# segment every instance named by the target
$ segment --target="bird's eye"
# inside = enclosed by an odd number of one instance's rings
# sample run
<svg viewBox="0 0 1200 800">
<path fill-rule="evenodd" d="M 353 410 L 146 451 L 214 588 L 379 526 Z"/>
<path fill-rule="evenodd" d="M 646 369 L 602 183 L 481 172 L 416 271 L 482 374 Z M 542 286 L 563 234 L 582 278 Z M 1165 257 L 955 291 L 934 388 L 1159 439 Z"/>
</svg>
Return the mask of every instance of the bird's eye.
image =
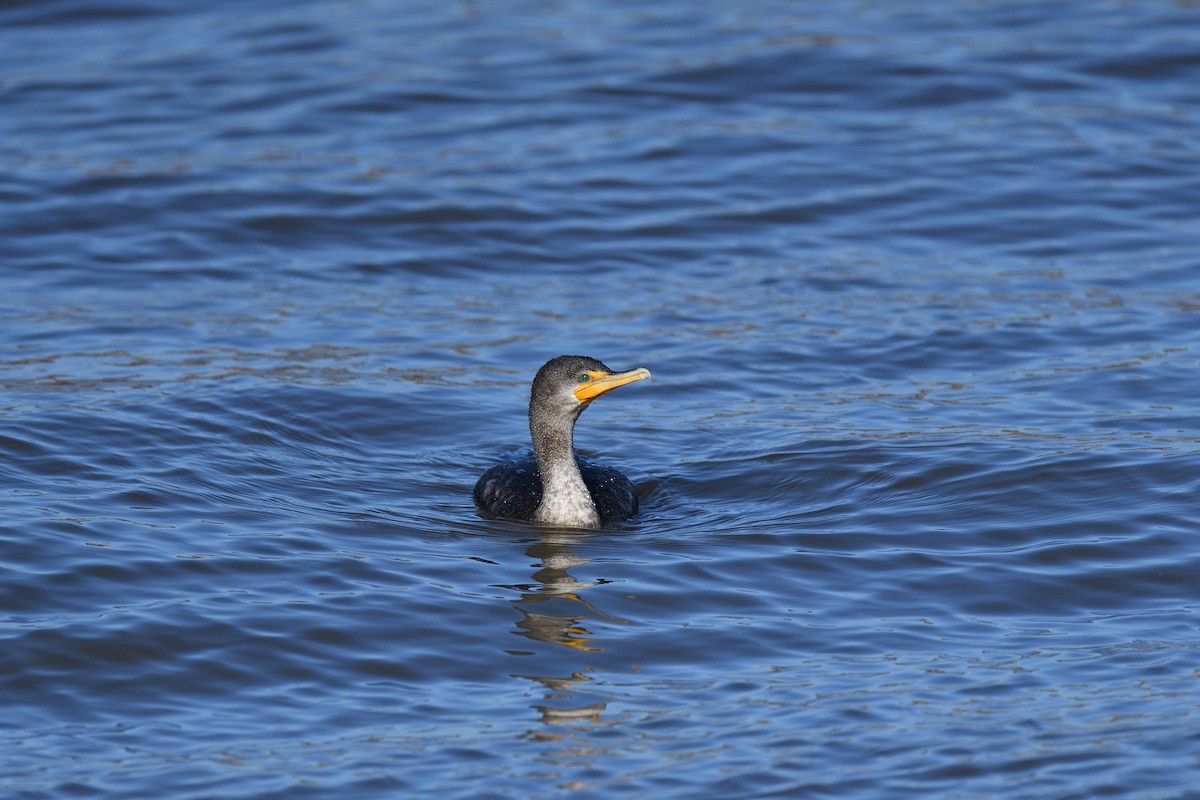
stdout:
<svg viewBox="0 0 1200 800">
<path fill-rule="evenodd" d="M 590 381 L 592 376 L 587 373 L 582 373 L 579 377 L 579 382 L 584 383 Z"/>
</svg>

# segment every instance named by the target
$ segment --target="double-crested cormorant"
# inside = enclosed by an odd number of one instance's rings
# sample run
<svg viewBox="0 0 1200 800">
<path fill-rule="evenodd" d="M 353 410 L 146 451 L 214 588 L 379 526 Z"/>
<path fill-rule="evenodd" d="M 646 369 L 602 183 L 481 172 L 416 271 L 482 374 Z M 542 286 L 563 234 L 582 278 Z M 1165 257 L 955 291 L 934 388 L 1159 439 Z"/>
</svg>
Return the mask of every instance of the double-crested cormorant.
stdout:
<svg viewBox="0 0 1200 800">
<path fill-rule="evenodd" d="M 529 417 L 534 454 L 522 460 L 503 462 L 484 472 L 473 489 L 476 503 L 494 517 L 527 521 L 550 526 L 592 528 L 631 517 L 638 511 L 638 500 L 631 481 L 614 468 L 595 465 L 576 454 L 573 447 L 574 422 L 593 399 L 617 387 L 650 377 L 650 372 L 643 368 L 616 373 L 592 357 L 563 355 L 548 361 L 538 372 L 532 384 Z"/>
</svg>

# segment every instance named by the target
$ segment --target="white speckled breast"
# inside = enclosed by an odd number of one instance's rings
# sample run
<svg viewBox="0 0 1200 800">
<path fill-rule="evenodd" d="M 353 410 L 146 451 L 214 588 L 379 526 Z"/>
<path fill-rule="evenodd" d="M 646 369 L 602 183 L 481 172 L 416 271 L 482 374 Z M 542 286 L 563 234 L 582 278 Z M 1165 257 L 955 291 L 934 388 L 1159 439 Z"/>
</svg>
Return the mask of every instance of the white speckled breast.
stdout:
<svg viewBox="0 0 1200 800">
<path fill-rule="evenodd" d="M 587 488 L 577 471 L 569 474 L 543 473 L 543 499 L 535 515 L 534 521 L 540 524 L 567 527 L 599 528 L 600 521 L 595 505 Z"/>
</svg>

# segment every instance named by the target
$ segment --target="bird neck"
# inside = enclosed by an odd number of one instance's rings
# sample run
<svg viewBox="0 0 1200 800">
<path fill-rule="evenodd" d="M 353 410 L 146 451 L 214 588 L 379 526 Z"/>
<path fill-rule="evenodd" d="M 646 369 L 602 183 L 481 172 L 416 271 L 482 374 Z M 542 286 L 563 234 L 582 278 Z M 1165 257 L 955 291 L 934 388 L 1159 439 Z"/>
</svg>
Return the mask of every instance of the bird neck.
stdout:
<svg viewBox="0 0 1200 800">
<path fill-rule="evenodd" d="M 573 447 L 573 428 L 579 413 L 566 417 L 543 419 L 530 415 L 531 436 L 542 482 L 542 499 L 534 520 L 543 524 L 570 527 L 598 527 L 599 519 L 595 504 L 579 470 Z"/>
</svg>

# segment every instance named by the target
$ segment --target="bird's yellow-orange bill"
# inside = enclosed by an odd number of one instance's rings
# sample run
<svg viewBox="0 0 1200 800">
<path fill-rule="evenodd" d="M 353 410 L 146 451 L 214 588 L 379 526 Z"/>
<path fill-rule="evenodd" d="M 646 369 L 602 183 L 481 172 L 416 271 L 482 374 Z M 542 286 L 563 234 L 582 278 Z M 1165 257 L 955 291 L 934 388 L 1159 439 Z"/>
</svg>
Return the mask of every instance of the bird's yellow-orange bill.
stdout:
<svg viewBox="0 0 1200 800">
<path fill-rule="evenodd" d="M 592 371 L 587 373 L 591 379 L 579 385 L 574 391 L 576 398 L 581 402 L 588 402 L 605 393 L 620 386 L 637 381 L 650 378 L 651 374 L 646 368 L 639 368 L 628 371 L 616 373 L 608 373 L 601 371 Z"/>
</svg>

